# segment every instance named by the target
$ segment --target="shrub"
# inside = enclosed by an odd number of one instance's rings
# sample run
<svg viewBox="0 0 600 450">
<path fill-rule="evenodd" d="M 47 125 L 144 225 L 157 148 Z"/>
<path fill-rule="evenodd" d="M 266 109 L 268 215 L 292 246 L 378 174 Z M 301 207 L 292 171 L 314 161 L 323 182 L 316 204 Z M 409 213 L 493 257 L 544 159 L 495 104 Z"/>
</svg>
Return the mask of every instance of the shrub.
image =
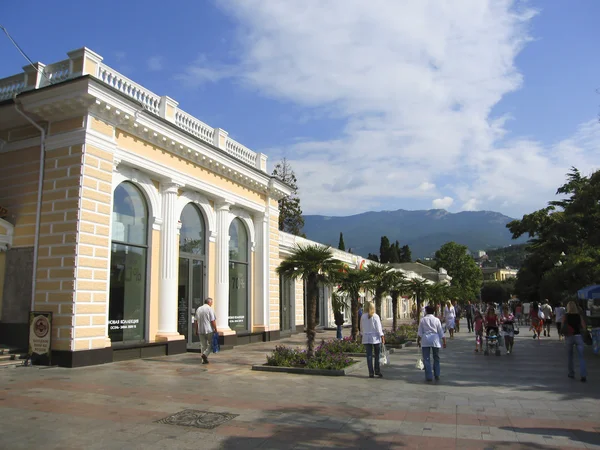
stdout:
<svg viewBox="0 0 600 450">
<path fill-rule="evenodd" d="M 331 353 L 365 353 L 366 349 L 362 343 L 354 341 L 349 337 L 340 340 L 336 339 L 327 341 L 323 340 L 317 348 L 317 350 L 321 349 L 329 351 Z"/>
<path fill-rule="evenodd" d="M 394 345 L 404 344 L 407 340 L 416 340 L 417 336 L 417 331 L 418 327 L 415 325 L 400 325 L 396 331 L 388 330 L 384 330 L 385 339 L 387 344 Z"/>
<path fill-rule="evenodd" d="M 307 359 L 306 351 L 284 346 L 277 346 L 271 355 L 267 355 L 267 365 L 271 366 L 288 367 L 302 367 L 314 369 L 339 370 L 349 366 L 353 363 L 353 360 L 342 353 L 332 351 L 326 344 L 323 348 L 322 344 L 316 349 L 314 358 Z"/>
</svg>

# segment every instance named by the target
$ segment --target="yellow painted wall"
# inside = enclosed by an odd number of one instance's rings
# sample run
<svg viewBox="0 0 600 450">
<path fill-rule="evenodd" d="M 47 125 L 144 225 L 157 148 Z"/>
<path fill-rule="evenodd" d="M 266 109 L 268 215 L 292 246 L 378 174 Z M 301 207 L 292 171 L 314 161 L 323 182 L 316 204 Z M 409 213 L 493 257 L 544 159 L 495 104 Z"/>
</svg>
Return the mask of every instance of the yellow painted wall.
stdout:
<svg viewBox="0 0 600 450">
<path fill-rule="evenodd" d="M 211 297 L 216 302 L 215 296 L 216 290 L 216 242 L 209 242 L 209 248 L 208 263 L 206 269 L 206 275 L 208 286 L 208 297 Z"/>
<path fill-rule="evenodd" d="M 251 190 L 195 164 L 178 156 L 168 152 L 121 130 L 117 130 L 116 137 L 118 146 L 123 149 L 164 165 L 180 172 L 191 176 L 252 201 L 260 203 L 265 203 L 265 197 L 261 194 Z"/>
</svg>

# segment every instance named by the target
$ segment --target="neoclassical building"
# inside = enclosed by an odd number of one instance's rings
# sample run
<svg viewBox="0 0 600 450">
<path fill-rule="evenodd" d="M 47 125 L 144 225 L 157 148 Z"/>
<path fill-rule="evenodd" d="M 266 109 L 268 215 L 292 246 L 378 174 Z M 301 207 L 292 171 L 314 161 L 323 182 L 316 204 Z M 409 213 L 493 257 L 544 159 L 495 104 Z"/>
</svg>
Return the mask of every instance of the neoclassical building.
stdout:
<svg viewBox="0 0 600 450">
<path fill-rule="evenodd" d="M 154 94 L 103 63 L 103 57 L 86 48 L 68 52 L 68 59 L 54 64 L 26 66 L 23 72 L 0 81 L 0 303 L 0 345 L 27 346 L 29 311 L 52 311 L 52 363 L 72 367 L 137 357 L 178 353 L 197 345 L 192 332 L 193 313 L 206 297 L 213 297 L 218 326 L 224 346 L 279 338 L 281 334 L 302 331 L 304 322 L 304 291 L 302 283 L 280 279 L 274 269 L 296 243 L 296 238 L 278 231 L 278 200 L 291 192 L 289 187 L 267 173 L 267 155 L 252 151 L 229 137 L 224 129 L 209 126 L 179 108 L 176 100 Z M 330 325 L 330 312 L 325 305 L 320 313 L 322 326 Z M 338 255 L 356 266 L 360 257 Z M 327 287 L 323 288 L 321 304 L 327 305 Z"/>
</svg>

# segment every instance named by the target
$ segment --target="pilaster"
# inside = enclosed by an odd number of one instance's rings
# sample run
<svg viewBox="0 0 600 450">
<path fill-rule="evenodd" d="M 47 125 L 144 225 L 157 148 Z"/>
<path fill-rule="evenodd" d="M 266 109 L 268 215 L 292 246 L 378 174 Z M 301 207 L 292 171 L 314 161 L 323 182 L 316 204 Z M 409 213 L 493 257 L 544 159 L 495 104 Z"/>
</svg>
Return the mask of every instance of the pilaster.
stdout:
<svg viewBox="0 0 600 450">
<path fill-rule="evenodd" d="M 217 220 L 216 255 L 216 270 L 215 309 L 218 330 L 222 334 L 232 334 L 233 332 L 228 325 L 229 309 L 229 248 L 230 202 L 222 202 L 215 205 Z"/>
<path fill-rule="evenodd" d="M 253 331 L 269 331 L 269 325 L 269 233 L 269 219 L 268 212 L 264 214 L 255 216 L 254 224 L 255 230 L 255 250 L 254 295 L 253 322 Z"/>
<path fill-rule="evenodd" d="M 177 231 L 178 218 L 176 214 L 176 206 L 179 190 L 183 184 L 171 181 L 162 184 L 162 203 L 163 221 L 160 238 L 161 246 L 160 271 L 159 306 L 157 341 L 184 339 L 177 331 L 177 294 L 178 260 Z"/>
</svg>

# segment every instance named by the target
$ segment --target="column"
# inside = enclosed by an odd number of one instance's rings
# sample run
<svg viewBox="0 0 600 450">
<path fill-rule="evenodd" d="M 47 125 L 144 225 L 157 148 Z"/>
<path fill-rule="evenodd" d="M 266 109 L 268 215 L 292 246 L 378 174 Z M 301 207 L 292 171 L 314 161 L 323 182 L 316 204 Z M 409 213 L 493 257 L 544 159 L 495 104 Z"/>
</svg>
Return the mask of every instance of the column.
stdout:
<svg viewBox="0 0 600 450">
<path fill-rule="evenodd" d="M 178 228 L 179 219 L 176 215 L 176 206 L 180 184 L 173 182 L 161 183 L 162 191 L 162 203 L 163 221 L 160 242 L 160 266 L 158 328 L 156 341 L 184 339 L 177 331 L 177 318 L 178 306 L 177 302 L 178 280 Z"/>
<path fill-rule="evenodd" d="M 254 298 L 253 331 L 268 331 L 269 327 L 269 261 L 269 240 L 268 236 L 269 228 L 269 218 L 267 214 L 259 214 L 254 217 L 255 235 L 255 269 Z"/>
<path fill-rule="evenodd" d="M 216 239 L 216 283 L 214 304 L 218 331 L 222 334 L 232 334 L 233 332 L 229 327 L 228 323 L 229 309 L 229 229 L 230 223 L 229 216 L 231 203 L 227 202 L 216 203 L 217 238 Z"/>
</svg>

